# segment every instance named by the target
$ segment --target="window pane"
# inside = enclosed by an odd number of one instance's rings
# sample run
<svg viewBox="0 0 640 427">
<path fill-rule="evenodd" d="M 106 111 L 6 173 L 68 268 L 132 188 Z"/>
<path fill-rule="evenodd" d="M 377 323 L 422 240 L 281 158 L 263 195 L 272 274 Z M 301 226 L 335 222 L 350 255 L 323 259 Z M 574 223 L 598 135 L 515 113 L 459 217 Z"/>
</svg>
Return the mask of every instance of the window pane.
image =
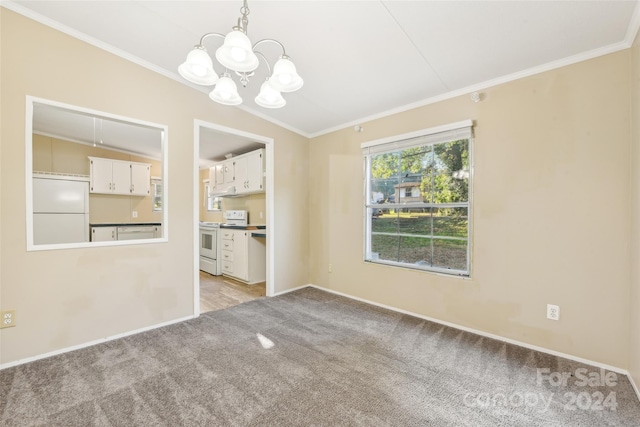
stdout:
<svg viewBox="0 0 640 427">
<path fill-rule="evenodd" d="M 399 153 L 387 153 L 373 156 L 372 155 L 371 162 L 371 201 L 378 204 L 382 201 L 387 201 L 394 204 L 394 190 L 399 181 L 400 172 L 399 169 Z"/>
<path fill-rule="evenodd" d="M 415 264 L 418 266 L 431 266 L 432 264 L 431 257 L 432 259 L 431 248 L 431 238 L 427 237 L 413 237 L 401 236 L 400 238 L 399 261 L 404 263 Z"/>
<path fill-rule="evenodd" d="M 466 271 L 467 267 L 467 241 L 435 239 L 433 241 L 433 267 L 447 268 Z"/>
<path fill-rule="evenodd" d="M 398 201 L 398 203 L 408 204 L 415 203 L 420 203 L 424 202 L 424 198 L 422 196 L 421 188 L 421 183 L 418 179 L 418 181 L 414 181 L 404 182 L 396 186 L 396 198 Z"/>
<path fill-rule="evenodd" d="M 399 236 L 377 235 L 371 235 L 371 243 L 372 258 L 373 260 L 377 259 L 397 262 L 398 258 Z"/>
<path fill-rule="evenodd" d="M 395 197 L 398 203 L 419 203 L 424 201 L 422 189 L 422 183 L 425 169 L 432 155 L 430 146 L 422 146 L 408 149 L 401 152 L 401 163 L 400 178 L 395 191 Z"/>
<path fill-rule="evenodd" d="M 464 170 L 469 171 L 469 165 L 468 140 L 461 140 L 440 144 L 438 144 L 433 147 L 434 151 L 434 174 L 446 174 L 451 175 L 457 171 Z"/>
<path fill-rule="evenodd" d="M 391 213 L 391 210 L 379 209 L 373 209 L 373 215 L 371 225 L 372 232 L 377 233 L 383 232 L 386 233 L 398 233 L 398 212 Z"/>
<path fill-rule="evenodd" d="M 455 178 L 451 175 L 444 174 L 429 176 L 423 183 L 423 187 L 428 199 L 428 203 L 443 203 L 464 202 L 468 202 L 468 179 L 459 179 Z"/>
<path fill-rule="evenodd" d="M 399 233 L 404 234 L 409 234 L 425 236 L 426 235 L 431 235 L 431 208 L 414 208 L 412 209 L 402 209 L 402 211 L 398 217 L 398 225 Z"/>
<path fill-rule="evenodd" d="M 467 212 L 468 208 L 433 208 L 433 235 L 438 236 L 459 237 L 464 238 L 468 238 L 468 219 Z"/>
<path fill-rule="evenodd" d="M 394 187 L 398 181 L 397 176 L 392 178 L 371 179 L 371 203 L 394 203 Z"/>
</svg>

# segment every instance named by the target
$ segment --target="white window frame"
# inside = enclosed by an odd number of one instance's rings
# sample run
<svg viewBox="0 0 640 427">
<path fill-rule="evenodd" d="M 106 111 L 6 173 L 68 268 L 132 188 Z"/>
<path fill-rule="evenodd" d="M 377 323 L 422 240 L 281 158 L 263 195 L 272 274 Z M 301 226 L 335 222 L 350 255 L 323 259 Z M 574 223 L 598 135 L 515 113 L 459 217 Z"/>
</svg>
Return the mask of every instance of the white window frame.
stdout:
<svg viewBox="0 0 640 427">
<path fill-rule="evenodd" d="M 155 212 L 160 212 L 163 210 L 162 201 L 163 188 L 162 187 L 162 178 L 153 176 L 151 178 L 152 198 L 153 196 L 152 211 Z M 156 202 L 159 198 L 160 203 Z"/>
<path fill-rule="evenodd" d="M 210 195 L 210 180 L 208 179 L 203 180 L 204 192 L 203 203 L 207 211 L 212 212 L 220 212 L 222 209 L 221 202 L 222 204 L 222 198 L 220 197 Z"/>
<path fill-rule="evenodd" d="M 470 119 L 441 126 L 424 129 L 418 131 L 367 142 L 361 144 L 364 168 L 364 197 L 363 201 L 364 211 L 364 262 L 387 265 L 415 270 L 420 270 L 457 276 L 470 277 L 472 266 L 472 228 L 473 160 L 473 123 Z M 465 270 L 419 265 L 379 259 L 375 257 L 371 249 L 373 212 L 381 207 L 395 209 L 408 208 L 397 200 L 392 204 L 382 204 L 373 203 L 371 197 L 371 164 L 370 160 L 373 155 L 395 152 L 418 146 L 438 144 L 467 138 L 469 154 L 469 176 L 468 201 L 463 203 L 452 203 L 444 204 L 422 203 L 412 204 L 412 207 L 423 207 L 446 208 L 463 207 L 467 208 L 468 231 L 467 238 L 467 265 Z"/>
</svg>

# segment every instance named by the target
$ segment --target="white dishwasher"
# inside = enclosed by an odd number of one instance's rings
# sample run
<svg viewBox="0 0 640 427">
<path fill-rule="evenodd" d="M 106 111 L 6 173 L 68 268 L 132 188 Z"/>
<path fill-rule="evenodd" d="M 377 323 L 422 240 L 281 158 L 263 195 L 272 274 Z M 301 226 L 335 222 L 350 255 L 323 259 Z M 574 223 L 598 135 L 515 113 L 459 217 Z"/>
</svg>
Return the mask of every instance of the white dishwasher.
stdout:
<svg viewBox="0 0 640 427">
<path fill-rule="evenodd" d="M 132 226 L 128 227 L 117 227 L 117 240 L 130 240 L 147 239 L 151 239 L 156 237 L 158 226 Z"/>
</svg>

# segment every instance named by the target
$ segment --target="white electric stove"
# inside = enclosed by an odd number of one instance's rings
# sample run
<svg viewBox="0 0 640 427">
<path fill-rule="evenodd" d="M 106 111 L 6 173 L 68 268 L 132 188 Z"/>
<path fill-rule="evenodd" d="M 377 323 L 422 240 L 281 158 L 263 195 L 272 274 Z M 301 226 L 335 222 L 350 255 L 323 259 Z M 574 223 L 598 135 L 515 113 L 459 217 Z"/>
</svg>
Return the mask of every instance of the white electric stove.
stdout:
<svg viewBox="0 0 640 427">
<path fill-rule="evenodd" d="M 213 275 L 221 275 L 221 240 L 219 234 L 219 223 L 211 222 L 200 222 L 199 229 L 200 229 L 199 236 L 199 269 Z"/>
</svg>

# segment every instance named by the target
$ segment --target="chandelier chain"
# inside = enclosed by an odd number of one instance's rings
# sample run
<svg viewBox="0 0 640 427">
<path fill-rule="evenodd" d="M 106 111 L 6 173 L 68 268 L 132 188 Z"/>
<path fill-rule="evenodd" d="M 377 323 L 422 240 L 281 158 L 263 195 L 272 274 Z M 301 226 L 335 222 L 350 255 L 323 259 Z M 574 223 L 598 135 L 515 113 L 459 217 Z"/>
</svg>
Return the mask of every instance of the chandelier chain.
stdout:
<svg viewBox="0 0 640 427">
<path fill-rule="evenodd" d="M 250 14 L 250 10 L 247 3 L 247 0 L 244 0 L 244 4 L 243 5 L 240 9 L 240 11 L 242 15 L 241 21 L 242 23 L 241 27 L 246 35 L 247 32 L 248 22 L 248 15 Z"/>
</svg>

